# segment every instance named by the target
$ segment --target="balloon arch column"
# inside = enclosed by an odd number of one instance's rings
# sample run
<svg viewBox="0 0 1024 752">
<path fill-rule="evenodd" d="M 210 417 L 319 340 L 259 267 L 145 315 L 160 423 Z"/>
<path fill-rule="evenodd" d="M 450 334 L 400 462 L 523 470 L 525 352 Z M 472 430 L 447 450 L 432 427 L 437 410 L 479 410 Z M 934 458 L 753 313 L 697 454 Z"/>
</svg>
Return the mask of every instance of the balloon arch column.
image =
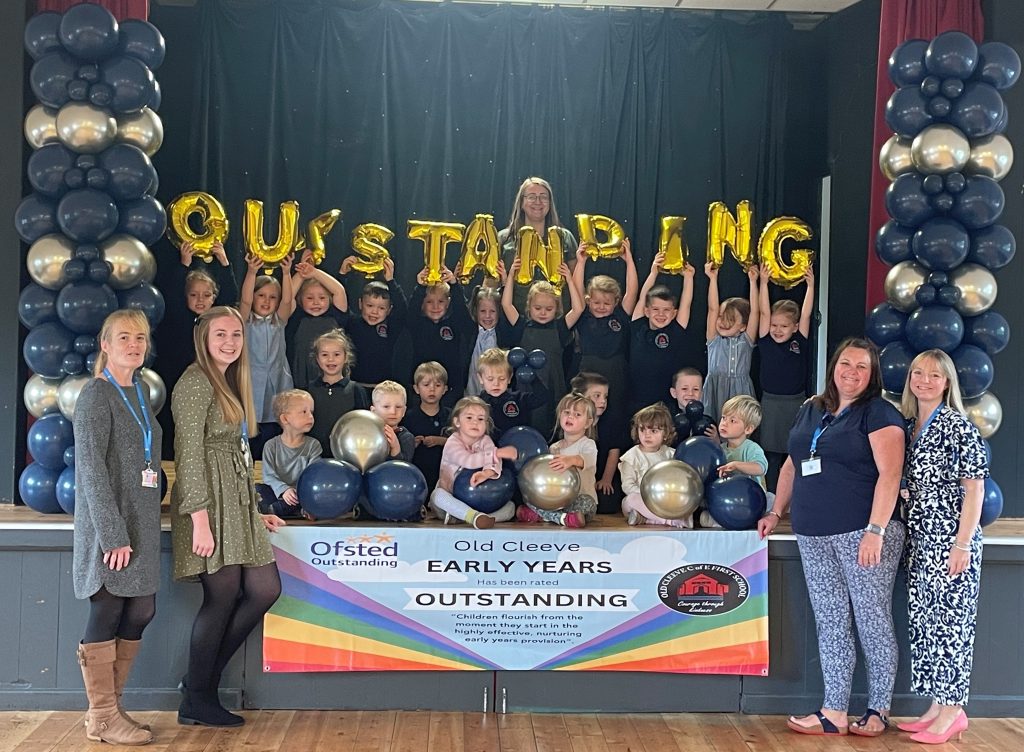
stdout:
<svg viewBox="0 0 1024 752">
<path fill-rule="evenodd" d="M 120 307 L 142 310 L 154 328 L 164 316 L 164 299 L 153 285 L 157 262 L 149 249 L 165 232 L 165 208 L 154 198 L 159 180 L 150 159 L 162 144 L 163 130 L 157 113 L 161 93 L 152 73 L 163 61 L 165 49 L 162 34 L 147 21 L 131 19 L 120 23 L 100 5 L 82 3 L 61 14 L 44 11 L 27 22 L 24 43 L 34 62 L 30 74 L 31 90 L 39 102 L 26 114 L 23 133 L 34 150 L 28 162 L 27 176 L 33 190 L 18 207 L 15 218 L 17 232 L 29 247 L 26 262 L 32 282 L 23 289 L 19 301 L 19 319 L 29 330 L 22 351 L 31 373 L 24 391 L 25 406 L 36 420 L 28 430 L 27 446 L 34 461 L 20 475 L 19 494 L 24 503 L 41 512 L 74 512 L 74 452 L 72 423 L 77 396 L 90 376 L 98 349 L 96 337 L 105 318 Z M 161 410 L 167 393 L 159 374 L 147 367 L 139 375 L 149 383 L 153 412 Z"/>
</svg>

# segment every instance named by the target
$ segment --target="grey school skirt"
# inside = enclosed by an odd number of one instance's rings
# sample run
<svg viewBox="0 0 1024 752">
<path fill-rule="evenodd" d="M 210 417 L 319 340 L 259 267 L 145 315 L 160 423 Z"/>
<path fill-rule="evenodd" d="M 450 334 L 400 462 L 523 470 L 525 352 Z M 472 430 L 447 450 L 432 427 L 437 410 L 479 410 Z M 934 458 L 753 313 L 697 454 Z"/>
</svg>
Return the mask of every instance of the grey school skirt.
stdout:
<svg viewBox="0 0 1024 752">
<path fill-rule="evenodd" d="M 777 395 L 764 392 L 762 396 L 761 404 L 763 415 L 760 431 L 760 445 L 765 452 L 788 453 L 788 437 L 796 416 L 800 408 L 807 399 L 804 394 L 790 395 Z"/>
</svg>

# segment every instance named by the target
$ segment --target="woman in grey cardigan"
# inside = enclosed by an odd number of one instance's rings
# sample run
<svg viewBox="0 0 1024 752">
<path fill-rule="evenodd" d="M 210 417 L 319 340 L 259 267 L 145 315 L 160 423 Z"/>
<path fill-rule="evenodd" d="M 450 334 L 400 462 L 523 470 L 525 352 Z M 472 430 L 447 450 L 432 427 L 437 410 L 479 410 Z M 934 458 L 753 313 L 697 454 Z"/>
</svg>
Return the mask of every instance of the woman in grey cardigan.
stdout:
<svg viewBox="0 0 1024 752">
<path fill-rule="evenodd" d="M 73 577 L 76 597 L 90 600 L 90 611 L 84 638 L 77 649 L 89 704 L 85 732 L 90 740 L 121 744 L 145 744 L 153 740 L 148 727 L 135 722 L 121 709 L 120 698 L 144 630 L 155 614 L 155 594 L 159 586 L 160 519 L 159 461 L 162 431 L 150 408 L 148 386 L 135 373 L 143 364 L 149 345 L 150 328 L 144 314 L 134 310 L 118 310 L 107 318 L 99 334 L 100 348 L 93 379 L 84 386 L 76 403 L 74 426 L 76 496 Z"/>
</svg>

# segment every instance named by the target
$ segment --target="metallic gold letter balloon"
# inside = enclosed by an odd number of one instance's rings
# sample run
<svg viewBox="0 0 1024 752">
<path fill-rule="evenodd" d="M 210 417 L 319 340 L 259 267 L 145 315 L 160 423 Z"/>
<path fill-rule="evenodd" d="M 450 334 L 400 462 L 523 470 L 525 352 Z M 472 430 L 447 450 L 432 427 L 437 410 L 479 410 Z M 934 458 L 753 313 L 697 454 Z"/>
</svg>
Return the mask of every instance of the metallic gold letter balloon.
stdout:
<svg viewBox="0 0 1024 752">
<path fill-rule="evenodd" d="M 408 220 L 407 234 L 410 239 L 421 240 L 424 244 L 424 267 L 428 272 L 425 281 L 427 285 L 438 284 L 442 279 L 441 270 L 444 265 L 446 246 L 450 243 L 462 241 L 466 226 L 460 223 L 451 223 L 432 221 Z"/>
<path fill-rule="evenodd" d="M 665 261 L 661 269 L 664 273 L 677 275 L 681 274 L 687 262 L 688 250 L 683 233 L 686 217 L 680 216 L 667 216 L 660 219 L 661 230 L 659 240 L 659 252 L 665 254 Z"/>
<path fill-rule="evenodd" d="M 210 263 L 212 259 L 210 252 L 215 243 L 224 243 L 228 236 L 229 224 L 224 207 L 217 199 L 208 193 L 196 191 L 182 194 L 173 200 L 167 207 L 168 223 L 167 233 L 170 240 L 179 247 L 185 242 L 190 242 L 206 263 Z M 198 215 L 202 223 L 203 231 L 197 234 L 189 224 L 189 218 L 194 214 Z"/>
<path fill-rule="evenodd" d="M 294 250 L 300 252 L 307 248 L 311 250 L 311 259 L 314 265 L 319 265 L 325 257 L 326 251 L 324 239 L 341 216 L 341 211 L 337 209 L 332 209 L 320 215 L 307 223 L 306 235 L 299 238 Z"/>
<path fill-rule="evenodd" d="M 558 227 L 549 227 L 547 233 L 547 243 L 543 244 L 535 229 L 528 225 L 519 229 L 518 233 L 517 254 L 521 261 L 516 283 L 522 285 L 528 285 L 532 282 L 534 269 L 539 268 L 544 276 L 559 293 L 564 280 L 559 270 L 563 257 L 562 237 Z"/>
<path fill-rule="evenodd" d="M 607 216 L 599 215 L 577 214 L 576 218 L 578 223 L 580 242 L 586 246 L 588 254 L 591 259 L 604 258 L 618 258 L 621 254 L 621 248 L 624 237 L 623 227 L 617 222 Z M 597 239 L 598 232 L 604 233 L 607 238 L 603 242 Z"/>
<path fill-rule="evenodd" d="M 782 245 L 784 240 L 793 240 L 797 242 L 805 242 L 813 236 L 811 228 L 798 217 L 779 217 L 770 221 L 763 230 L 758 243 L 758 253 L 762 263 L 768 268 L 771 280 L 776 284 L 788 289 L 801 282 L 807 271 L 812 267 L 815 252 L 807 249 L 795 249 L 790 253 L 791 263 L 787 264 L 783 258 Z"/>
<path fill-rule="evenodd" d="M 389 229 L 381 225 L 370 223 L 366 223 L 357 226 L 352 232 L 351 247 L 355 254 L 364 260 L 353 262 L 351 269 L 370 277 L 382 272 L 384 268 L 383 260 L 390 258 L 390 254 L 384 244 L 394 237 L 394 233 Z"/>
<path fill-rule="evenodd" d="M 707 257 L 716 267 L 720 267 L 725 257 L 725 248 L 728 246 L 733 256 L 740 264 L 745 271 L 756 262 L 755 250 L 751 245 L 751 239 L 753 216 L 749 201 L 742 201 L 737 204 L 735 217 L 723 202 L 714 202 L 709 206 L 708 225 Z"/>
<path fill-rule="evenodd" d="M 263 202 L 255 199 L 246 199 L 244 206 L 244 221 L 243 228 L 245 249 L 247 253 L 263 261 L 265 265 L 276 265 L 294 250 L 297 242 L 298 234 L 299 204 L 294 201 L 282 202 L 279 207 L 278 237 L 274 245 L 266 245 L 263 233 Z"/>
<path fill-rule="evenodd" d="M 500 251 L 492 214 L 477 214 L 465 231 L 462 253 L 458 263 L 460 271 L 459 282 L 466 285 L 478 269 L 482 269 L 486 277 L 498 278 L 497 267 Z"/>
</svg>

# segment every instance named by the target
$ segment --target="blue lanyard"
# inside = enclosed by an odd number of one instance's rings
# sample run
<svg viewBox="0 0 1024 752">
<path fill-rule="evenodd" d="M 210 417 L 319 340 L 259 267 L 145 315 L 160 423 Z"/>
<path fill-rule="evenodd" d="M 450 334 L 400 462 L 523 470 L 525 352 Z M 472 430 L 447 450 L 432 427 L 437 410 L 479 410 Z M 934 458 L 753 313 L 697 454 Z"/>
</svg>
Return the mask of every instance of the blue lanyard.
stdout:
<svg viewBox="0 0 1024 752">
<path fill-rule="evenodd" d="M 147 468 L 152 468 L 152 427 L 148 412 L 144 395 L 138 379 L 133 376 L 133 381 L 142 414 L 140 418 L 121 386 L 114 378 L 109 370 L 105 368 L 103 373 L 109 383 L 116 388 L 125 405 L 141 429 L 143 434 L 144 451 Z"/>
<path fill-rule="evenodd" d="M 820 424 L 815 430 L 812 436 L 809 454 L 811 459 L 815 457 L 817 443 L 819 439 L 825 431 L 849 412 L 850 407 L 848 406 L 834 416 L 830 413 L 826 412 L 822 417 Z"/>
<path fill-rule="evenodd" d="M 923 425 L 914 442 L 915 444 L 920 441 L 930 425 L 944 405 L 941 402 L 932 412 Z"/>
</svg>

